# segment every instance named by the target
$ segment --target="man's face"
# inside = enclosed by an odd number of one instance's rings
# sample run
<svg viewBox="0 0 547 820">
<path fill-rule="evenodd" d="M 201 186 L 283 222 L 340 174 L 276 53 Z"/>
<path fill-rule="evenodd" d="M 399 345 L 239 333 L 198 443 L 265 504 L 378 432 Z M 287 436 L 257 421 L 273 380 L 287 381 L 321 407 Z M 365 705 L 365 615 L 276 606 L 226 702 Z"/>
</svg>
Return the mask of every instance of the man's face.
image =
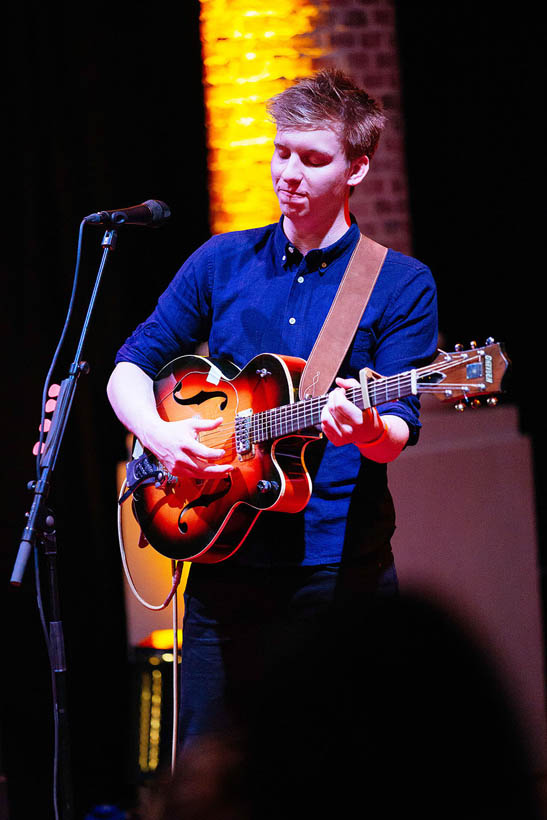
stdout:
<svg viewBox="0 0 547 820">
<path fill-rule="evenodd" d="M 352 170 L 338 135 L 332 129 L 308 130 L 278 130 L 274 143 L 275 147 L 271 163 L 271 171 L 274 190 L 278 198 L 282 214 L 290 219 L 336 214 L 344 203 Z"/>
</svg>

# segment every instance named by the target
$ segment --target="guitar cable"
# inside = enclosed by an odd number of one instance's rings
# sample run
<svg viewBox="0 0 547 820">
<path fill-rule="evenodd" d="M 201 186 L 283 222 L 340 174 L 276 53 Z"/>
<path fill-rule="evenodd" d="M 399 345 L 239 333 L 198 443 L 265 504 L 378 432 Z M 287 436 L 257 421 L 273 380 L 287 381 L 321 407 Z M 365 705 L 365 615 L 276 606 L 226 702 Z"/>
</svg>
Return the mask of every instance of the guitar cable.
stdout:
<svg viewBox="0 0 547 820">
<path fill-rule="evenodd" d="M 178 735 L 179 686 L 178 681 L 178 665 L 179 661 L 178 638 L 178 595 L 179 587 L 183 594 L 188 580 L 191 563 L 186 561 L 178 560 L 171 560 L 172 580 L 171 590 L 162 604 L 151 604 L 140 595 L 132 578 L 127 559 L 123 534 L 121 509 L 123 503 L 129 496 L 127 492 L 127 480 L 124 479 L 120 490 L 117 508 L 117 519 L 118 539 L 122 564 L 127 582 L 132 593 L 145 608 L 154 611 L 163 611 L 172 602 L 173 659 L 172 680 L 173 714 L 172 721 L 171 773 L 174 773 Z"/>
</svg>

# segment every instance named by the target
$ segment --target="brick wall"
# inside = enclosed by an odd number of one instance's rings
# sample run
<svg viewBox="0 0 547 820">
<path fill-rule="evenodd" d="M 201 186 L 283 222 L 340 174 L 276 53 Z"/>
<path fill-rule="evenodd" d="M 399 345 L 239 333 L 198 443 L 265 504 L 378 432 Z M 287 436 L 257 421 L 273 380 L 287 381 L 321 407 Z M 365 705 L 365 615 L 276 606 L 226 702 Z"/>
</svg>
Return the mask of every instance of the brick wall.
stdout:
<svg viewBox="0 0 547 820">
<path fill-rule="evenodd" d="M 373 96 L 382 100 L 388 122 L 367 178 L 355 191 L 351 200 L 351 209 L 358 221 L 362 231 L 378 241 L 404 253 L 412 253 L 412 246 L 404 147 L 404 133 L 401 106 L 401 92 L 394 6 L 392 0 L 314 0 L 321 10 L 321 21 L 316 32 L 316 38 L 325 55 L 316 61 L 317 67 L 334 66 L 348 73 Z"/>
</svg>

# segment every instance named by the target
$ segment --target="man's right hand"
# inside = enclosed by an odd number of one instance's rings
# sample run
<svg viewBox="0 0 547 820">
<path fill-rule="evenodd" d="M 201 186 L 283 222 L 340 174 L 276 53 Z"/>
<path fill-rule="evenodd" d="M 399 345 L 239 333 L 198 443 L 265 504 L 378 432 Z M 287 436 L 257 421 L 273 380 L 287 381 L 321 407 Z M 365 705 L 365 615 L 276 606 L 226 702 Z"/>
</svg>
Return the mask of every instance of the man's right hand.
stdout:
<svg viewBox="0 0 547 820">
<path fill-rule="evenodd" d="M 225 456 L 224 448 L 213 446 L 225 440 L 221 432 L 213 433 L 222 423 L 222 418 L 206 419 L 196 416 L 192 418 L 170 422 L 161 419 L 157 412 L 152 379 L 136 365 L 128 362 L 122 362 L 117 365 L 110 378 L 107 390 L 110 402 L 118 418 L 139 440 L 143 446 L 151 451 L 165 468 L 173 475 L 198 479 L 217 478 L 226 475 L 233 469 L 228 459 L 218 464 Z"/>
<path fill-rule="evenodd" d="M 141 443 L 155 455 L 163 466 L 173 475 L 188 478 L 203 479 L 218 478 L 228 474 L 233 468 L 231 464 L 218 463 L 226 454 L 224 449 L 211 447 L 199 440 L 200 433 L 214 430 L 222 424 L 222 417 L 212 420 L 195 417 L 179 421 L 167 422 L 160 419 L 149 427 Z M 216 436 L 211 437 L 213 444 Z"/>
</svg>

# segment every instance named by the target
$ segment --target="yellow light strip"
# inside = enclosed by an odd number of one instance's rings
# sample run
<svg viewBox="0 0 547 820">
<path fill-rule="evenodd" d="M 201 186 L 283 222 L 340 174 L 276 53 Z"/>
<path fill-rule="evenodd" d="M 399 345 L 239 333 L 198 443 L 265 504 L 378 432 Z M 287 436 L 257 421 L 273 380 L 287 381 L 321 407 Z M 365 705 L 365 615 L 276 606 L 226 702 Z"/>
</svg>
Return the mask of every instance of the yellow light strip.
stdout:
<svg viewBox="0 0 547 820">
<path fill-rule="evenodd" d="M 271 187 L 269 165 L 275 128 L 268 119 L 265 107 L 266 101 L 292 83 L 298 77 L 313 72 L 313 58 L 321 54 L 312 39 L 319 9 L 304 0 L 201 0 L 200 20 L 203 62 L 203 78 L 206 114 L 210 208 L 210 224 L 212 233 L 243 229 L 273 222 L 279 218 L 278 204 Z"/>
<path fill-rule="evenodd" d="M 159 759 L 161 735 L 162 703 L 162 674 L 157 668 L 150 672 L 144 670 L 141 680 L 139 730 L 139 766 L 141 773 L 154 772 L 159 766 Z"/>
<path fill-rule="evenodd" d="M 159 760 L 161 733 L 162 703 L 162 676 L 160 670 L 156 669 L 152 673 L 152 686 L 150 716 L 149 745 L 149 757 L 148 761 L 149 771 L 153 772 L 159 767 Z"/>
<path fill-rule="evenodd" d="M 144 672 L 141 679 L 139 729 L 139 767 L 142 772 L 149 772 L 149 752 L 150 738 L 149 736 L 152 689 L 152 678 L 150 672 Z"/>
</svg>

